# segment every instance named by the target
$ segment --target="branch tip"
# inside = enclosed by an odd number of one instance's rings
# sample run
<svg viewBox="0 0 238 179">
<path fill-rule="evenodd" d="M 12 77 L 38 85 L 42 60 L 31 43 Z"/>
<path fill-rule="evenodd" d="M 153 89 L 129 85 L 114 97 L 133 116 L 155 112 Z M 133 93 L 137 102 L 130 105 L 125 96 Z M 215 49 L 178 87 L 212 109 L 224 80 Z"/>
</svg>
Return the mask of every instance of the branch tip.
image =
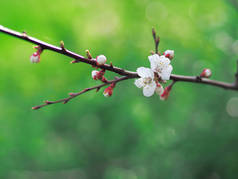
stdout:
<svg viewBox="0 0 238 179">
<path fill-rule="evenodd" d="M 86 57 L 87 55 L 88 59 L 92 59 L 92 56 L 89 50 L 84 51 L 86 52 Z"/>
<path fill-rule="evenodd" d="M 34 106 L 36 107 L 32 107 L 32 110 L 36 110 L 42 108 L 39 106 Z"/>
<path fill-rule="evenodd" d="M 63 51 L 66 51 L 65 46 L 63 41 L 61 39 L 60 44 L 60 46 Z"/>
<path fill-rule="evenodd" d="M 53 104 L 53 102 L 47 100 L 43 102 L 46 104 Z"/>
<path fill-rule="evenodd" d="M 74 60 L 70 62 L 71 64 L 78 63 L 80 62 L 78 60 Z"/>
<path fill-rule="evenodd" d="M 110 67 L 113 68 L 113 65 L 111 61 L 110 63 Z"/>
<path fill-rule="evenodd" d="M 71 97 L 75 96 L 75 93 L 71 93 L 73 92 L 69 93 L 69 96 L 73 96 Z"/>
<path fill-rule="evenodd" d="M 156 32 L 154 28 L 152 28 L 152 35 L 154 40 L 155 46 L 155 53 L 158 54 L 159 54 L 158 49 L 160 41 L 160 37 L 156 34 Z"/>
<path fill-rule="evenodd" d="M 156 32 L 154 27 L 152 27 L 152 35 L 155 40 L 156 38 Z"/>
</svg>

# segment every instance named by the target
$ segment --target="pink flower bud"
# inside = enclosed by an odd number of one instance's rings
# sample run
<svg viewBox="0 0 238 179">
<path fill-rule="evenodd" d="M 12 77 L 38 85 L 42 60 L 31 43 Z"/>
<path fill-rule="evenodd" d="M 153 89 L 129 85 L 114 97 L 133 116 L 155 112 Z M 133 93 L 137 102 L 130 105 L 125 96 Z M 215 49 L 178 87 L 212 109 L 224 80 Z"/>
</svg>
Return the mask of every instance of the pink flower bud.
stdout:
<svg viewBox="0 0 238 179">
<path fill-rule="evenodd" d="M 110 97 L 112 95 L 113 91 L 113 87 L 110 86 L 108 87 L 104 90 L 103 95 L 106 97 Z"/>
<path fill-rule="evenodd" d="M 40 54 L 38 52 L 34 52 L 33 55 L 31 55 L 30 59 L 31 63 L 39 63 L 40 61 Z"/>
<path fill-rule="evenodd" d="M 206 68 L 207 69 L 204 69 L 200 75 L 200 77 L 208 78 L 211 77 L 212 73 L 210 69 Z"/>
<path fill-rule="evenodd" d="M 96 80 L 98 79 L 98 75 L 99 71 L 95 70 L 93 70 L 92 73 L 92 77 L 95 81 Z"/>
<path fill-rule="evenodd" d="M 169 96 L 170 92 L 172 88 L 171 84 L 170 86 L 167 86 L 164 90 L 162 94 L 160 95 L 160 99 L 163 100 L 167 100 L 167 99 Z"/>
<path fill-rule="evenodd" d="M 163 94 L 164 90 L 163 86 L 159 83 L 158 84 L 157 82 L 155 91 L 159 96 Z"/>
<path fill-rule="evenodd" d="M 163 54 L 163 55 L 171 60 L 174 58 L 174 50 L 166 50 Z"/>
<path fill-rule="evenodd" d="M 94 70 L 92 72 L 92 78 L 95 80 L 99 80 L 103 79 L 104 80 L 105 79 L 104 76 L 105 71 L 103 70 L 100 71 Z"/>
<path fill-rule="evenodd" d="M 103 55 L 99 55 L 99 57 L 98 55 L 96 59 L 97 65 L 104 65 L 105 64 L 107 60 L 105 56 Z"/>
</svg>

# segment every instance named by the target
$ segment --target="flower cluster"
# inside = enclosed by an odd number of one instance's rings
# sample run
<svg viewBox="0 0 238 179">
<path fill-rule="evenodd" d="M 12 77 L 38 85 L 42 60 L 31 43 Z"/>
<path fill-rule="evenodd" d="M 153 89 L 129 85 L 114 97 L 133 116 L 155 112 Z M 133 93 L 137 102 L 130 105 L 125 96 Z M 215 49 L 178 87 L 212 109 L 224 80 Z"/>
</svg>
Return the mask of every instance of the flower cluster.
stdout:
<svg viewBox="0 0 238 179">
<path fill-rule="evenodd" d="M 173 69 L 172 65 L 170 63 L 174 56 L 174 51 L 172 50 L 166 50 L 163 55 L 160 56 L 157 54 L 152 55 L 148 57 L 148 58 L 150 62 L 150 68 L 140 67 L 137 70 L 137 72 L 140 77 L 139 79 L 135 80 L 135 85 L 139 88 L 143 88 L 143 95 L 147 97 L 148 97 L 152 96 L 155 92 L 160 96 L 162 100 L 167 99 L 170 89 L 168 90 L 166 86 L 165 90 L 166 89 L 165 91 L 163 87 L 160 82 L 165 82 L 165 81 L 170 79 L 170 76 Z"/>
<path fill-rule="evenodd" d="M 100 80 L 105 83 L 108 83 L 107 79 L 104 77 L 105 71 L 104 69 L 103 69 L 99 71 L 95 70 L 92 71 L 92 76 L 93 80 Z M 109 97 L 112 96 L 114 87 L 115 87 L 115 83 L 112 83 L 111 85 L 104 90 L 103 94 L 105 97 Z M 97 67 L 98 66 L 103 65 L 105 64 L 107 60 L 105 56 L 104 55 L 101 55 L 97 56 L 95 60 L 96 60 L 96 65 L 97 63 L 96 69 Z M 90 54 L 89 52 L 86 53 Z M 94 65 L 93 67 L 95 67 Z"/>
</svg>

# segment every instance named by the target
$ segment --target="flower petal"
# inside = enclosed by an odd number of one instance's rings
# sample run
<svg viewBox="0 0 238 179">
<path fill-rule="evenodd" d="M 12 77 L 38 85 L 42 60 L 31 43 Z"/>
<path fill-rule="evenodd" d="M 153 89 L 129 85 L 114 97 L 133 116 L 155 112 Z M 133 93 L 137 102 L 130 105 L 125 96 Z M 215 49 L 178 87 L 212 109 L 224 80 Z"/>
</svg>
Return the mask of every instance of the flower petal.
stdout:
<svg viewBox="0 0 238 179">
<path fill-rule="evenodd" d="M 158 54 L 153 54 L 155 55 L 148 56 L 149 62 L 150 60 L 151 69 L 154 70 L 157 68 L 158 61 L 160 57 Z"/>
<path fill-rule="evenodd" d="M 173 69 L 172 65 L 167 66 L 169 67 L 163 69 L 160 75 L 161 79 L 164 80 L 169 80 L 170 78 L 171 73 Z"/>
<path fill-rule="evenodd" d="M 144 74 L 145 68 L 146 67 L 139 67 L 138 69 L 137 67 L 137 72 L 140 77 L 145 77 L 145 72 Z"/>
<path fill-rule="evenodd" d="M 138 69 L 137 67 L 137 72 L 140 77 L 145 78 L 149 77 L 153 79 L 154 79 L 154 73 L 151 69 L 143 67 L 139 67 Z"/>
<path fill-rule="evenodd" d="M 144 86 L 143 79 L 144 78 L 140 78 L 134 81 L 136 82 L 134 83 L 138 88 L 142 88 Z"/>
<path fill-rule="evenodd" d="M 169 65 L 170 63 L 170 59 L 164 56 L 160 56 L 159 62 L 161 66 L 165 67 Z"/>
<path fill-rule="evenodd" d="M 154 81 L 148 85 L 146 85 L 143 89 L 143 95 L 147 97 L 149 97 L 153 95 L 155 91 L 156 85 L 156 84 Z"/>
</svg>

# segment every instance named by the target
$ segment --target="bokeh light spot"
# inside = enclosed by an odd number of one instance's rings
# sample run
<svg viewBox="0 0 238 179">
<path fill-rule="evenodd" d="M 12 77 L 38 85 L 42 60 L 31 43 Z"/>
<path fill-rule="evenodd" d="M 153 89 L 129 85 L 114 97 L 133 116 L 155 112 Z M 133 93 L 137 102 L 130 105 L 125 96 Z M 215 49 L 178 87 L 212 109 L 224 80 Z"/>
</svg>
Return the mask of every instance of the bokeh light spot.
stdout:
<svg viewBox="0 0 238 179">
<path fill-rule="evenodd" d="M 163 20 L 168 16 L 168 12 L 166 7 L 162 4 L 158 2 L 152 2 L 150 3 L 149 3 L 146 9 L 146 16 L 148 20 L 154 23 L 158 23 L 158 21 L 162 21 Z"/>
<path fill-rule="evenodd" d="M 227 103 L 226 109 L 228 114 L 233 117 L 238 117 L 238 97 L 234 97 L 230 99 Z"/>
</svg>

